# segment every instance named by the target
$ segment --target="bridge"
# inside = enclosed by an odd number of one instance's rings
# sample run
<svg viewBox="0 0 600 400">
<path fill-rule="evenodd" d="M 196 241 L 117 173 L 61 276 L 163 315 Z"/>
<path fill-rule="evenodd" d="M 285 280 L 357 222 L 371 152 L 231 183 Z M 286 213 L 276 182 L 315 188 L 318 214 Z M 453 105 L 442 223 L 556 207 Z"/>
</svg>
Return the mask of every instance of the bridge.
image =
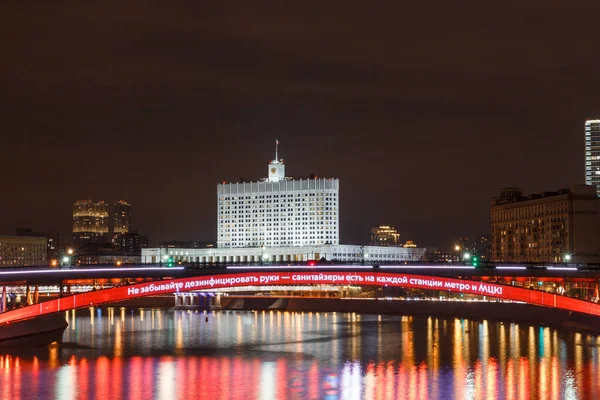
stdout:
<svg viewBox="0 0 600 400">
<path fill-rule="evenodd" d="M 240 291 L 256 291 L 258 287 L 333 285 L 340 286 L 390 287 L 440 291 L 465 295 L 483 296 L 583 314 L 596 317 L 600 316 L 600 304 L 564 295 L 531 288 L 534 281 L 563 285 L 567 282 L 588 282 L 588 289 L 595 287 L 597 299 L 597 287 L 600 271 L 594 270 L 583 270 L 573 267 L 553 267 L 531 270 L 521 266 L 507 266 L 484 270 L 466 266 L 407 266 L 347 266 L 341 265 L 305 266 L 270 265 L 266 266 L 230 266 L 219 269 L 198 269 L 181 266 L 174 267 L 86 268 L 67 270 L 36 270 L 0 271 L 0 282 L 16 284 L 20 282 L 59 282 L 72 281 L 103 278 L 117 280 L 109 288 L 68 295 L 4 312 L 0 316 L 0 325 L 74 309 L 97 306 L 149 296 L 204 291 L 214 291 L 235 288 Z M 142 281 L 137 283 L 131 283 L 132 278 Z"/>
</svg>

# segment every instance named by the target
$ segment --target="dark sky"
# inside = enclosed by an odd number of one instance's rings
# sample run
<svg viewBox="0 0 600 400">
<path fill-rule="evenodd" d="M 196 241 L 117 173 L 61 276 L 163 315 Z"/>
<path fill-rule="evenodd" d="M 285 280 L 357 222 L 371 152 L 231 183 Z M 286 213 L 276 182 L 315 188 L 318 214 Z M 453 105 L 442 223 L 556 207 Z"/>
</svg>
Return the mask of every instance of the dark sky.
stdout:
<svg viewBox="0 0 600 400">
<path fill-rule="evenodd" d="M 500 187 L 517 185 L 530 192 L 558 189 L 584 180 L 584 119 L 600 117 L 600 54 L 598 50 L 600 2 L 596 1 L 392 1 L 388 2 L 340 1 L 269 1 L 214 2 L 191 0 L 118 0 L 90 1 L 7 0 L 0 2 L 0 233 L 11 234 L 20 226 L 59 232 L 68 238 L 71 226 L 71 203 L 78 199 L 128 200 L 133 206 L 134 225 L 155 244 L 164 239 L 216 240 L 216 185 L 219 181 L 264 178 L 278 137 L 288 176 L 333 176 L 341 179 L 341 241 L 348 244 L 367 241 L 370 226 L 385 222 L 397 226 L 403 240 L 412 239 L 419 245 L 445 245 L 455 236 L 485 233 L 489 230 L 489 204 Z"/>
</svg>

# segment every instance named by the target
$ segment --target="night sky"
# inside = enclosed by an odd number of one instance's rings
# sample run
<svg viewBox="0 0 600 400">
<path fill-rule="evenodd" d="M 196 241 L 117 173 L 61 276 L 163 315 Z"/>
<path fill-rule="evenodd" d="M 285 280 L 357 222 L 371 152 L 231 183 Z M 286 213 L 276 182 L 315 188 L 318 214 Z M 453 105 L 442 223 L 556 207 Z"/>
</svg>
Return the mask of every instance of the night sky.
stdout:
<svg viewBox="0 0 600 400">
<path fill-rule="evenodd" d="M 133 205 L 133 225 L 154 244 L 169 239 L 216 241 L 216 184 L 220 182 L 264 178 L 278 137 L 288 176 L 339 177 L 341 189 L 341 243 L 366 243 L 370 227 L 384 222 L 397 226 L 402 240 L 413 239 L 419 246 L 448 244 L 455 237 L 489 232 L 489 204 L 502 186 L 519 186 L 528 193 L 552 190 L 584 181 L 584 119 L 600 117 L 599 1 L 442 1 L 269 1 L 212 2 L 193 0 L 119 0 L 89 1 L 4 0 L 0 2 L 0 234 L 13 234 L 17 226 L 61 233 L 61 239 L 70 237 L 72 202 L 79 199 L 127 200 Z"/>
</svg>

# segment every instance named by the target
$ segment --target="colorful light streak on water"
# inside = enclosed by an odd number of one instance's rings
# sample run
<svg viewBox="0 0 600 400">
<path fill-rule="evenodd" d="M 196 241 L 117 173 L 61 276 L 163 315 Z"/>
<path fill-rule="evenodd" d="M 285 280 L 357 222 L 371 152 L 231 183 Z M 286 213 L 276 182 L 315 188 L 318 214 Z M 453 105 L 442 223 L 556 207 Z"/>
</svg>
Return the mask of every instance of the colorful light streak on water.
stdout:
<svg viewBox="0 0 600 400">
<path fill-rule="evenodd" d="M 427 317 L 400 317 L 335 313 L 237 312 L 204 313 L 191 311 L 96 309 L 66 313 L 70 327 L 64 333 L 64 344 L 32 352 L 0 353 L 0 399 L 37 398 L 82 399 L 240 399 L 443 399 L 458 398 L 481 399 L 527 399 L 600 398 L 600 337 L 520 324 Z"/>
</svg>

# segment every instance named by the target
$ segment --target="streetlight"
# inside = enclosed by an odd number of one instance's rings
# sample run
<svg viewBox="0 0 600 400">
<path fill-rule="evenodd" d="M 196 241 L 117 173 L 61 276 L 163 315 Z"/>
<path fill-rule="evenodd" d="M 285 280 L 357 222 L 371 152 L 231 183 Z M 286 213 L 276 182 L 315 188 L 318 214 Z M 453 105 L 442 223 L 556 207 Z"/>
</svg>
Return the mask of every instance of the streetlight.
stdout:
<svg viewBox="0 0 600 400">
<path fill-rule="evenodd" d="M 459 262 L 461 261 L 461 257 L 460 259 L 461 254 L 460 253 L 462 249 L 460 245 L 456 244 L 454 247 L 454 250 L 456 254 L 456 261 Z"/>
<path fill-rule="evenodd" d="M 567 262 L 570 262 L 572 258 L 573 257 L 569 254 L 565 254 L 564 256 L 564 260 Z"/>
<path fill-rule="evenodd" d="M 67 249 L 67 254 L 70 256 L 74 254 L 74 250 L 72 248 L 68 248 L 70 249 Z"/>
<path fill-rule="evenodd" d="M 70 264 L 71 258 L 68 256 L 63 256 L 62 260 L 61 261 L 61 265 L 64 266 L 70 266 Z"/>
<path fill-rule="evenodd" d="M 465 252 L 463 255 L 463 259 L 465 260 L 469 260 L 471 258 L 471 254 L 469 252 Z"/>
</svg>

